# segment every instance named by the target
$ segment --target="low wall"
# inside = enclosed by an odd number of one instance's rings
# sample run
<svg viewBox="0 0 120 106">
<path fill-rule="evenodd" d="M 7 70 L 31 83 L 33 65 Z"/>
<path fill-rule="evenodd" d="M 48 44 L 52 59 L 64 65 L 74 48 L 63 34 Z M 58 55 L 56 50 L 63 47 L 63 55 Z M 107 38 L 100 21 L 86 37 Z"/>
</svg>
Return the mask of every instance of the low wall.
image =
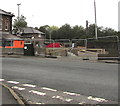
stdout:
<svg viewBox="0 0 120 106">
<path fill-rule="evenodd" d="M 10 54 L 10 53 L 14 54 L 18 54 L 23 55 L 24 53 L 24 49 L 22 48 L 0 48 L 2 49 L 2 53 L 5 54 Z"/>
<path fill-rule="evenodd" d="M 46 55 L 61 56 L 67 56 L 67 50 L 64 48 L 46 48 Z"/>
</svg>

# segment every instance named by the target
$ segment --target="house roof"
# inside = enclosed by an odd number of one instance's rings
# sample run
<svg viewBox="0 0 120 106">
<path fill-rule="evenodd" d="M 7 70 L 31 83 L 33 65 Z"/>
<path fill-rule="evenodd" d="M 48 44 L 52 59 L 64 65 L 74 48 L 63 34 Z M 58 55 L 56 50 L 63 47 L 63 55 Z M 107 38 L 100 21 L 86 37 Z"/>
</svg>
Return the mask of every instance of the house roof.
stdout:
<svg viewBox="0 0 120 106">
<path fill-rule="evenodd" d="M 2 37 L 2 39 L 9 40 L 24 40 L 14 35 L 10 34 L 3 34 Z"/>
<path fill-rule="evenodd" d="M 0 14 L 4 15 L 13 16 L 15 15 L 11 14 L 11 12 L 7 12 L 1 9 L 0 10 Z"/>
<path fill-rule="evenodd" d="M 36 28 L 29 27 L 25 27 L 27 28 L 22 28 L 23 32 L 23 34 L 44 34 L 44 33 L 40 31 L 35 29 Z"/>
</svg>

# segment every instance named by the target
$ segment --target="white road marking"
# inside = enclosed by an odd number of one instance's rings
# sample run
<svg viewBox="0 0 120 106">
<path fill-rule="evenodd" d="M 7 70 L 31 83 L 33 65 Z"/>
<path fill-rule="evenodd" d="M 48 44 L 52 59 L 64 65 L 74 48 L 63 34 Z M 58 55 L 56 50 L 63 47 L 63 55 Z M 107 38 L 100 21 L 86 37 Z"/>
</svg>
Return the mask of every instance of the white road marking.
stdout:
<svg viewBox="0 0 120 106">
<path fill-rule="evenodd" d="M 19 82 L 15 81 L 7 81 L 8 83 L 19 84 Z"/>
<path fill-rule="evenodd" d="M 80 104 L 85 104 L 85 102 L 79 102 L 81 103 L 77 103 Z"/>
<path fill-rule="evenodd" d="M 22 86 L 28 87 L 32 87 L 32 88 L 36 87 L 36 85 L 28 84 L 22 84 Z"/>
<path fill-rule="evenodd" d="M 60 96 L 54 96 L 51 98 L 54 98 L 62 100 L 67 102 L 71 102 L 73 99 L 68 98 L 64 98 Z"/>
<path fill-rule="evenodd" d="M 63 100 L 63 97 L 59 96 L 53 96 L 52 98 L 60 99 Z"/>
<path fill-rule="evenodd" d="M 97 98 L 90 96 L 89 95 L 88 99 L 93 100 L 100 102 L 108 102 L 108 100 L 101 98 Z"/>
<path fill-rule="evenodd" d="M 80 94 L 73 93 L 69 92 L 64 92 L 62 93 L 74 96 L 80 96 Z"/>
<path fill-rule="evenodd" d="M 40 88 L 46 90 L 51 91 L 52 91 L 56 92 L 57 90 L 45 87 Z"/>
<path fill-rule="evenodd" d="M 73 99 L 66 98 L 65 101 L 67 102 L 71 102 Z"/>
<path fill-rule="evenodd" d="M 0 82 L 4 81 L 4 79 L 0 79 Z"/>
<path fill-rule="evenodd" d="M 33 93 L 41 96 L 45 96 L 46 94 L 46 93 L 33 90 L 28 91 L 31 93 Z"/>
<path fill-rule="evenodd" d="M 46 103 L 42 103 L 38 102 L 38 103 L 35 104 L 44 104 Z"/>
<path fill-rule="evenodd" d="M 21 90 L 25 90 L 25 88 L 18 87 L 16 86 L 11 87 L 14 89 Z"/>
</svg>

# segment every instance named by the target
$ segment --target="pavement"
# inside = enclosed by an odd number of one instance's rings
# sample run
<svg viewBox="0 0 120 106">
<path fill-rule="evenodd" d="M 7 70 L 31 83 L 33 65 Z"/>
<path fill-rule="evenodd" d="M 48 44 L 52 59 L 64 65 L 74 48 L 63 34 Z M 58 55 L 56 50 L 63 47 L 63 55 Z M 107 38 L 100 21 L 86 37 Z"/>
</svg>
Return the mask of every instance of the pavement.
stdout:
<svg viewBox="0 0 120 106">
<path fill-rule="evenodd" d="M 2 106 L 8 105 L 17 104 L 18 106 L 18 102 L 17 101 L 7 88 L 6 88 L 1 85 L 0 86 L 0 91 L 2 91 L 2 98 L 1 96 L 2 102 Z"/>
<path fill-rule="evenodd" d="M 120 61 L 116 60 L 110 60 L 106 59 L 105 61 L 105 59 L 101 60 L 103 59 L 99 60 L 94 59 L 90 60 L 88 59 L 84 59 L 81 57 L 69 56 L 65 58 L 68 59 L 74 59 L 87 61 L 94 62 L 99 62 L 108 63 L 112 63 L 119 64 L 120 62 Z M 57 56 L 59 57 L 51 56 L 44 56 L 46 57 L 42 56 L 30 56 L 18 55 L 14 54 L 12 55 L 4 54 L 2 55 L 1 53 L 0 57 L 4 57 L 17 58 L 29 58 L 30 57 L 35 58 L 39 58 L 37 57 L 42 58 L 64 58 L 66 57 Z"/>
</svg>

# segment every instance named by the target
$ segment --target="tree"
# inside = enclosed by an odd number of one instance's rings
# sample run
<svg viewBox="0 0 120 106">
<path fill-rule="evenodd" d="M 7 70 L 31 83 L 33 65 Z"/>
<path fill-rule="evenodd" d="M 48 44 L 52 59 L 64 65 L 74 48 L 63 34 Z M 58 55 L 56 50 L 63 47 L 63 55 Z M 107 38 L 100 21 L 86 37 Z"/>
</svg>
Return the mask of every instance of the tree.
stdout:
<svg viewBox="0 0 120 106">
<path fill-rule="evenodd" d="M 115 29 L 110 28 L 106 28 L 102 30 L 103 34 L 103 36 L 110 36 L 117 35 L 117 31 L 113 30 Z"/>
<path fill-rule="evenodd" d="M 72 38 L 72 34 L 71 27 L 69 24 L 67 24 L 63 25 L 63 26 L 59 28 L 58 33 L 58 39 L 71 39 Z"/>
<path fill-rule="evenodd" d="M 120 31 L 118 31 L 117 34 L 120 38 Z"/>
<path fill-rule="evenodd" d="M 58 37 L 58 32 L 59 28 L 56 26 L 50 26 L 51 36 L 52 39 L 57 39 Z"/>
<path fill-rule="evenodd" d="M 37 30 L 39 30 L 39 28 L 37 27 L 34 28 Z"/>
<path fill-rule="evenodd" d="M 46 34 L 46 38 L 49 39 L 51 33 L 51 38 L 54 39 L 55 39 L 57 34 L 55 33 L 57 32 L 59 28 L 57 26 L 53 26 L 45 25 L 43 26 L 42 26 L 38 29 L 41 31 L 45 33 Z"/>
<path fill-rule="evenodd" d="M 44 32 L 46 36 L 46 39 L 50 38 L 49 37 L 49 33 L 50 33 L 48 29 L 51 27 L 48 25 L 43 25 L 45 26 L 41 26 L 39 29 L 39 31 Z"/>
<path fill-rule="evenodd" d="M 85 31 L 84 27 L 76 25 L 76 27 L 75 25 L 72 29 L 72 38 L 75 39 L 79 39 L 85 35 Z"/>
<path fill-rule="evenodd" d="M 39 30 L 45 33 L 46 34 L 46 38 L 48 39 L 50 38 L 50 34 L 51 34 L 51 38 L 54 39 L 83 39 L 90 38 L 94 37 L 95 39 L 95 24 L 90 24 L 87 30 L 88 32 L 86 35 L 86 28 L 82 27 L 84 26 L 79 26 L 77 25 L 72 27 L 68 24 L 66 24 L 60 27 L 60 28 L 56 26 L 52 26 L 46 25 L 40 27 Z M 99 26 L 101 27 L 97 26 L 98 37 L 109 36 L 115 35 L 119 34 L 120 37 L 120 31 L 119 33 L 116 31 L 110 28 L 105 28 L 101 26 Z"/>
<path fill-rule="evenodd" d="M 57 31 L 59 28 L 56 26 L 50 26 L 50 29 L 53 31 Z"/>
<path fill-rule="evenodd" d="M 15 31 L 15 33 L 20 33 L 22 29 L 22 28 L 27 27 L 27 24 L 26 19 L 22 14 L 21 16 L 16 18 L 14 21 L 13 27 Z"/>
<path fill-rule="evenodd" d="M 110 28 L 105 27 L 107 28 L 105 28 L 101 26 L 102 27 L 99 27 L 97 26 L 98 37 L 109 36 L 117 35 L 117 33 L 114 29 Z M 95 37 L 95 24 L 91 24 L 89 27 L 89 37 Z"/>
<path fill-rule="evenodd" d="M 95 35 L 95 24 L 90 24 L 89 27 L 89 35 L 88 33 L 89 37 L 94 37 Z"/>
</svg>

